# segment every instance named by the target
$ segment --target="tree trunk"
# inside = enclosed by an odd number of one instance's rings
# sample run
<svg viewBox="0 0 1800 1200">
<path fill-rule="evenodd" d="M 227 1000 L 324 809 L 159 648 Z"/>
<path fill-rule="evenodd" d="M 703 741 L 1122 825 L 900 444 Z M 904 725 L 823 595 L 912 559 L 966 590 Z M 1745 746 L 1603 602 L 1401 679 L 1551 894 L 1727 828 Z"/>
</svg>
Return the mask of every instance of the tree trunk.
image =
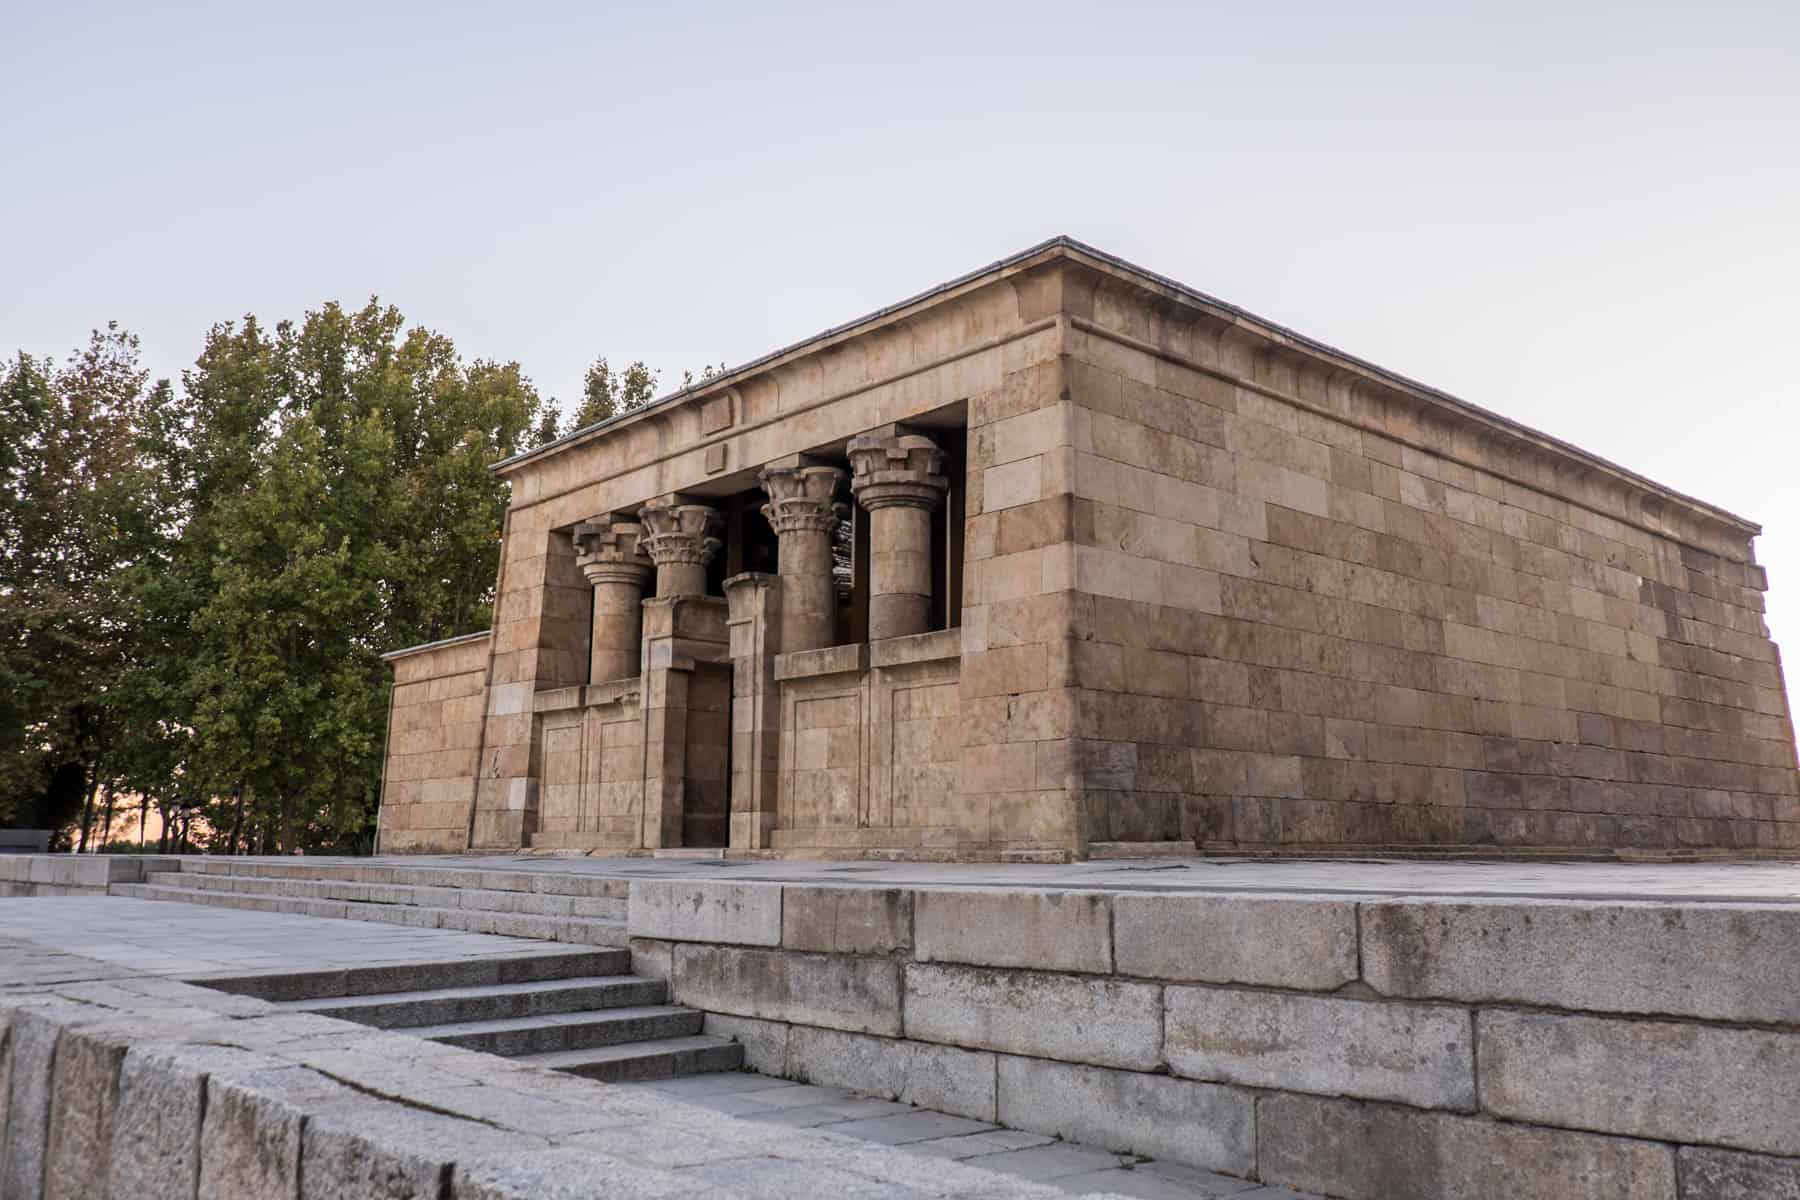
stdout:
<svg viewBox="0 0 1800 1200">
<path fill-rule="evenodd" d="M 100 831 L 98 849 L 104 850 L 109 843 L 114 815 L 114 786 L 112 781 L 108 780 L 104 785 L 103 821 Z"/>
<path fill-rule="evenodd" d="M 245 786 L 240 780 L 234 792 L 234 811 L 233 820 L 227 843 L 227 853 L 235 856 L 244 852 L 240 848 L 240 838 L 243 832 L 245 809 Z"/>
<path fill-rule="evenodd" d="M 147 816 L 151 801 L 149 796 L 145 793 L 140 800 L 140 828 L 138 844 L 140 852 L 144 848 L 147 832 Z"/>
<path fill-rule="evenodd" d="M 99 786 L 98 762 L 89 765 L 87 772 L 87 781 L 82 813 L 80 833 L 76 853 L 86 853 L 93 816 L 94 802 Z"/>
</svg>

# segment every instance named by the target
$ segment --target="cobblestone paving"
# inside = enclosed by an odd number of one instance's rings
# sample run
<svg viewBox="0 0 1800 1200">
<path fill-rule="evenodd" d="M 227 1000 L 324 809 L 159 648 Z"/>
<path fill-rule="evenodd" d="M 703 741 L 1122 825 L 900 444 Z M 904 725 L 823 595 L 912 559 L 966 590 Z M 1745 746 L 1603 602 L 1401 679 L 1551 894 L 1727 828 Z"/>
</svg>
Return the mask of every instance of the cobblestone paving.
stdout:
<svg viewBox="0 0 1800 1200">
<path fill-rule="evenodd" d="M 746 1072 L 731 1072 L 616 1086 L 646 1089 L 744 1120 L 783 1127 L 817 1129 L 947 1159 L 1055 1186 L 1076 1196 L 1100 1193 L 1146 1200 L 1314 1200 L 1319 1198 L 1179 1165 L 1125 1155 L 862 1095 L 845 1089 L 800 1084 Z"/>
</svg>

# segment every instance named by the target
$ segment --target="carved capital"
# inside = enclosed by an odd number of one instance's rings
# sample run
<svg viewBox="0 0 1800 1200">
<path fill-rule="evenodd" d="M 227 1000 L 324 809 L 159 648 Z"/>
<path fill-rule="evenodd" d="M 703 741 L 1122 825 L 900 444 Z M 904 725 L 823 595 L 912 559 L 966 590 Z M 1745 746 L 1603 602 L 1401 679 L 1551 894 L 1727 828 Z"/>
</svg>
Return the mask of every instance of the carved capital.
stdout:
<svg viewBox="0 0 1800 1200">
<path fill-rule="evenodd" d="M 897 505 L 934 509 L 941 503 L 948 488 L 948 481 L 943 475 L 943 452 L 927 437 L 914 434 L 901 435 L 871 434 L 852 439 L 847 447 L 853 470 L 852 489 L 859 503 L 868 510 Z"/>
<path fill-rule="evenodd" d="M 578 524 L 572 532 L 577 554 L 577 565 L 591 585 L 606 582 L 628 582 L 643 586 L 650 578 L 654 568 L 643 547 L 644 530 L 642 525 L 622 518 L 609 516 Z"/>
<path fill-rule="evenodd" d="M 769 500 L 761 511 L 777 535 L 801 531 L 832 532 L 848 511 L 847 505 L 835 499 L 846 475 L 841 469 L 827 466 L 807 466 L 794 468 L 763 468 L 758 479 Z"/>
<path fill-rule="evenodd" d="M 645 532 L 641 543 L 656 566 L 679 564 L 706 565 L 723 543 L 719 536 L 723 526 L 722 518 L 715 509 L 702 505 L 653 502 L 639 511 Z"/>
</svg>

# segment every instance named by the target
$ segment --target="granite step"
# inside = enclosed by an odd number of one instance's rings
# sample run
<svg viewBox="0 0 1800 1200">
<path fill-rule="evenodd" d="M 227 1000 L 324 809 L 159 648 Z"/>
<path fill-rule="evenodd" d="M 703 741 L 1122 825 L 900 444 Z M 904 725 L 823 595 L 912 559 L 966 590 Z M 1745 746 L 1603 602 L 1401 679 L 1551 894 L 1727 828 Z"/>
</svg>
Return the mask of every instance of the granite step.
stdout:
<svg viewBox="0 0 1800 1200">
<path fill-rule="evenodd" d="M 625 920 L 627 906 L 625 899 L 510 890 L 448 887 L 410 883 L 263 876 L 251 874 L 198 873 L 187 871 L 160 871 L 148 873 L 144 882 L 151 886 L 176 887 L 213 892 L 273 896 L 514 913 L 542 916 L 570 916 L 609 920 Z"/>
<path fill-rule="evenodd" d="M 188 982 L 235 994 L 250 996 L 280 1004 L 350 998 L 377 1001 L 395 996 L 463 989 L 495 988 L 622 977 L 630 969 L 629 952 L 622 950 L 560 950 L 534 949 L 518 953 L 412 963 L 389 963 L 369 966 L 300 971 L 277 970 L 212 977 L 188 977 Z"/>
<path fill-rule="evenodd" d="M 583 917 L 562 917 L 453 908 L 262 895 L 147 884 L 113 884 L 108 894 L 143 899 L 170 901 L 247 910 L 294 913 L 320 917 L 361 920 L 581 944 L 622 947 L 628 943 L 625 921 Z"/>
<path fill-rule="evenodd" d="M 222 856 L 185 856 L 177 859 L 181 875 L 252 877 L 270 879 L 406 884 L 411 886 L 485 890 L 625 900 L 629 889 L 629 880 L 598 875 L 488 866 L 415 866 L 389 863 L 380 865 L 355 862 Z"/>
<path fill-rule="evenodd" d="M 618 975 L 477 986 L 443 988 L 284 1002 L 283 1007 L 387 1029 L 411 1030 L 420 1026 L 441 1026 L 482 1021 L 509 1020 L 588 1011 L 661 1005 L 667 1001 L 668 988 L 666 982 L 627 975 Z"/>
<path fill-rule="evenodd" d="M 703 1022 L 702 1012 L 666 1004 L 595 1011 L 565 1013 L 518 1019 L 482 1020 L 409 1028 L 408 1033 L 434 1042 L 497 1054 L 509 1058 L 688 1036 L 699 1033 Z"/>
<path fill-rule="evenodd" d="M 743 1045 L 706 1034 L 626 1043 L 589 1049 L 520 1055 L 514 1061 L 608 1082 L 643 1081 L 719 1071 L 737 1071 L 743 1066 Z"/>
</svg>

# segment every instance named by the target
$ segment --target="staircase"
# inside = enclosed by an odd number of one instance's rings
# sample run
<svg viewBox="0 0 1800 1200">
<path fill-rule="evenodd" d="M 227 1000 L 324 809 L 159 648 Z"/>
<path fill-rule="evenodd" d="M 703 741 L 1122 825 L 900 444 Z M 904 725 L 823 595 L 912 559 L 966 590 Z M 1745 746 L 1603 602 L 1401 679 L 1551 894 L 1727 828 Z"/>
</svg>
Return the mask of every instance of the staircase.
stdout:
<svg viewBox="0 0 1800 1200">
<path fill-rule="evenodd" d="M 282 974 L 274 973 L 198 982 L 215 989 L 262 998 L 287 1011 L 306 1012 L 377 1027 L 603 1081 L 635 1081 L 739 1069 L 744 1049 L 734 1041 L 700 1034 L 703 1013 L 668 1003 L 667 983 L 631 975 L 628 951 L 610 949 L 522 954 L 508 957 Z"/>
<path fill-rule="evenodd" d="M 345 862 L 227 858 L 185 858 L 178 870 L 149 872 L 142 883 L 113 883 L 108 893 L 128 897 L 381 922 L 599 946 L 625 946 L 626 881 L 584 875 L 487 867 L 375 866 Z"/>
</svg>

